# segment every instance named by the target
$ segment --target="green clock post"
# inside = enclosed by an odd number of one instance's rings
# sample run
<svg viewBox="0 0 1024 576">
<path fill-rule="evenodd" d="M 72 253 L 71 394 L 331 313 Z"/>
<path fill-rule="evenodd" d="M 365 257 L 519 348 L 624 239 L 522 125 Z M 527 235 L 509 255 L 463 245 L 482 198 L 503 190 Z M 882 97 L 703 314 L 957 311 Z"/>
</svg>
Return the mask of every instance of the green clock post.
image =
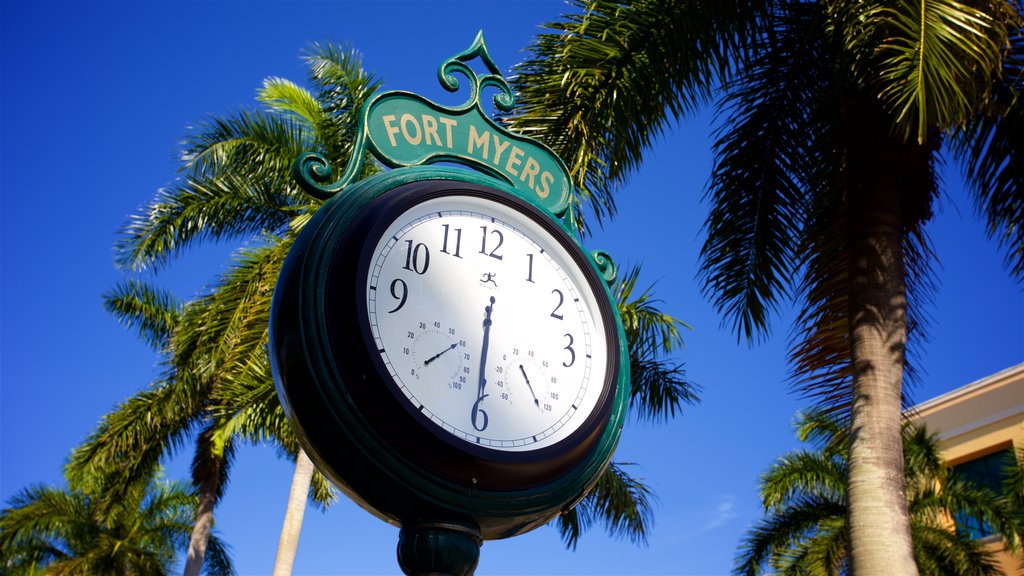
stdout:
<svg viewBox="0 0 1024 576">
<path fill-rule="evenodd" d="M 469 80 L 470 98 L 464 106 L 449 109 L 407 92 L 385 92 L 367 102 L 351 158 L 340 177 L 323 157 L 310 153 L 297 158 L 294 173 L 306 192 L 327 200 L 298 236 L 278 279 L 271 312 L 270 359 L 279 396 L 304 448 L 318 468 L 364 509 L 401 528 L 397 559 L 405 574 L 472 574 L 483 541 L 510 537 L 537 528 L 580 501 L 607 466 L 620 434 L 629 398 L 629 364 L 621 322 L 609 290 L 616 271 L 608 254 L 581 250 L 571 203 L 571 181 L 563 162 L 541 143 L 510 132 L 488 118 L 480 102 L 482 90 L 495 89 L 494 106 L 510 112 L 515 97 L 478 36 L 470 48 L 442 63 L 438 76 L 445 90 L 459 90 L 458 74 Z M 391 170 L 354 183 L 366 150 Z M 479 57 L 487 73 L 479 76 L 467 63 Z"/>
</svg>

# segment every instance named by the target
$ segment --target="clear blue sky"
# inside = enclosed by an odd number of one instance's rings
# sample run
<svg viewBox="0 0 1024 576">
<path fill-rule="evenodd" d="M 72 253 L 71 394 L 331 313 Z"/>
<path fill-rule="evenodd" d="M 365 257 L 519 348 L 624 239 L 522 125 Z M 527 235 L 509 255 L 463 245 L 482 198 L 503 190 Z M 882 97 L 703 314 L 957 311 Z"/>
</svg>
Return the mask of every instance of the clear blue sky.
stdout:
<svg viewBox="0 0 1024 576">
<path fill-rule="evenodd" d="M 416 91 L 442 102 L 461 103 L 464 95 L 448 96 L 435 81 L 439 61 L 467 47 L 478 29 L 484 29 L 494 62 L 505 70 L 518 61 L 540 25 L 568 7 L 559 2 L 291 3 L 0 2 L 0 451 L 0 500 L 31 483 L 60 483 L 63 460 L 113 406 L 154 378 L 156 357 L 101 310 L 101 294 L 122 277 L 113 265 L 112 242 L 126 218 L 176 176 L 175 150 L 190 123 L 253 104 L 256 90 L 268 75 L 304 80 L 299 53 L 311 41 L 336 40 L 350 43 L 365 55 L 365 66 L 386 80 L 386 88 Z M 647 479 L 659 494 L 655 527 L 647 547 L 607 538 L 599 528 L 586 534 L 576 552 L 565 551 L 554 528 L 545 527 L 523 537 L 484 544 L 478 574 L 725 574 L 742 531 L 760 516 L 755 480 L 773 459 L 796 446 L 790 423 L 803 402 L 787 390 L 784 358 L 791 311 L 780 313 L 772 339 L 753 347 L 738 343 L 703 298 L 694 279 L 705 209 L 701 199 L 710 169 L 710 113 L 688 120 L 663 138 L 619 197 L 620 215 L 588 241 L 588 248 L 606 249 L 622 263 L 643 262 L 642 285 L 654 283 L 666 310 L 693 325 L 680 356 L 692 380 L 703 386 L 702 403 L 668 425 L 628 424 L 615 460 L 636 463 L 635 473 Z M 930 342 L 921 351 L 919 365 L 927 374 L 913 395 L 918 402 L 1024 361 L 1024 302 L 1019 287 L 1010 281 L 994 244 L 986 239 L 953 166 L 948 167 L 938 218 L 929 226 L 940 261 L 940 287 L 931 310 Z M 231 544 L 239 574 L 268 574 L 271 569 L 292 470 L 270 447 L 251 447 L 240 452 L 224 502 L 217 511 L 217 530 Z M 326 513 L 307 510 L 295 574 L 395 574 L 397 531 L 344 500 Z M 225 264 L 231 245 L 193 252 L 159 277 L 183 298 L 195 294 Z M 189 452 L 168 464 L 168 475 L 186 478 Z"/>
</svg>

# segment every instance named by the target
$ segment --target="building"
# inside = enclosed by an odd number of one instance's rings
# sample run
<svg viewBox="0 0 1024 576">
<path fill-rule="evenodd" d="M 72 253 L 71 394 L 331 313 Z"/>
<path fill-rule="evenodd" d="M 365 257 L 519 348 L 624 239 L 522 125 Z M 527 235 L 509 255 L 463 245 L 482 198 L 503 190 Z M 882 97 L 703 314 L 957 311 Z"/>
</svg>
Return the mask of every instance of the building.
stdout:
<svg viewBox="0 0 1024 576">
<path fill-rule="evenodd" d="M 1024 450 L 1024 362 L 922 403 L 909 409 L 908 414 L 916 420 L 923 421 L 931 432 L 939 435 L 943 459 L 955 469 L 981 483 L 994 488 L 1001 488 L 1002 469 L 1007 458 Z M 1001 540 L 990 534 L 988 527 L 962 519 L 956 523 L 958 528 L 977 538 L 985 539 L 990 548 L 998 551 L 1003 572 L 1009 575 L 1024 576 L 1024 554 L 1015 559 L 1004 548 Z"/>
</svg>

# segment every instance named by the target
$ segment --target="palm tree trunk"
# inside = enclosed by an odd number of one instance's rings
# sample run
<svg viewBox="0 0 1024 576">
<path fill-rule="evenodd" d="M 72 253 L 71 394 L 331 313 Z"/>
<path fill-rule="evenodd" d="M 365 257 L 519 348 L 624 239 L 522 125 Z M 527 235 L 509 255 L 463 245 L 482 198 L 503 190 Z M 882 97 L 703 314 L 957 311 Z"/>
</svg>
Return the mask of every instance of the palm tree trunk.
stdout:
<svg viewBox="0 0 1024 576">
<path fill-rule="evenodd" d="M 903 245 L 904 223 L 903 205 L 908 199 L 901 175 L 906 168 L 907 145 L 893 140 L 877 104 L 860 99 L 847 116 L 849 188 L 848 197 L 851 259 L 849 305 L 849 342 L 851 349 L 853 388 L 847 498 L 848 502 L 851 572 L 855 575 L 917 575 L 907 504 L 901 436 L 902 382 L 907 332 L 907 305 Z"/>
<path fill-rule="evenodd" d="M 199 502 L 197 508 L 196 515 L 190 540 L 184 572 L 184 576 L 199 576 L 205 557 L 213 522 L 213 512 L 217 502 L 216 488 L 211 490 L 208 486 L 200 487 Z"/>
<path fill-rule="evenodd" d="M 213 427 L 208 427 L 199 435 L 192 465 L 192 480 L 194 485 L 198 487 L 199 498 L 184 571 L 184 576 L 199 576 L 204 562 L 213 523 L 213 513 L 221 495 L 222 488 L 226 480 L 228 461 L 227 452 L 230 446 L 216 452 L 213 448 Z"/>
<path fill-rule="evenodd" d="M 296 463 L 286 513 L 279 540 L 279 544 L 273 570 L 273 576 L 289 576 L 292 571 L 303 520 L 304 512 L 313 473 L 315 469 L 312 462 L 304 451 L 300 448 L 296 457 Z"/>
</svg>

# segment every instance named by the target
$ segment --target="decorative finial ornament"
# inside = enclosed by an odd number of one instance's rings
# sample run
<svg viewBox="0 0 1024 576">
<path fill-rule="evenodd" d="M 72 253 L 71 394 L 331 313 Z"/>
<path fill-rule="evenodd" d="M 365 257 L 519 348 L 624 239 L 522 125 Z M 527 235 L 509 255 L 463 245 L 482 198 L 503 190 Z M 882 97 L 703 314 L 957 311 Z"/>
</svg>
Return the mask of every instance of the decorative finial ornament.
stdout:
<svg viewBox="0 0 1024 576">
<path fill-rule="evenodd" d="M 483 89 L 487 87 L 496 87 L 499 91 L 492 100 L 496 108 L 504 112 L 511 112 L 515 105 L 515 96 L 508 83 L 502 75 L 490 56 L 483 35 L 483 31 L 479 31 L 471 46 L 467 49 L 443 62 L 438 71 L 438 78 L 442 86 L 450 92 L 456 92 L 459 87 L 459 81 L 451 72 L 459 72 L 472 81 L 470 98 L 464 106 L 458 109 L 466 109 L 480 105 L 479 99 Z M 479 76 L 466 63 L 478 58 L 481 60 L 490 74 Z"/>
<path fill-rule="evenodd" d="M 515 106 L 515 95 L 489 54 L 482 31 L 468 48 L 441 63 L 437 74 L 439 82 L 446 91 L 455 92 L 463 85 L 457 76 L 462 75 L 469 83 L 469 97 L 464 104 L 454 107 L 441 106 L 416 94 L 403 91 L 389 91 L 374 96 L 364 105 L 351 156 L 340 176 L 328 160 L 318 153 L 307 153 L 298 158 L 293 167 L 293 175 L 304 191 L 320 199 L 327 199 L 341 191 L 359 176 L 366 150 L 387 167 L 394 168 L 452 162 L 477 170 L 513 186 L 522 197 L 546 210 L 569 228 L 575 226 L 571 205 L 573 190 L 568 170 L 562 160 L 541 142 L 509 131 L 495 122 L 485 111 L 481 101 L 482 92 L 490 87 L 497 91 L 492 100 L 496 110 L 509 113 Z M 487 73 L 479 74 L 468 64 L 479 59 Z"/>
</svg>

